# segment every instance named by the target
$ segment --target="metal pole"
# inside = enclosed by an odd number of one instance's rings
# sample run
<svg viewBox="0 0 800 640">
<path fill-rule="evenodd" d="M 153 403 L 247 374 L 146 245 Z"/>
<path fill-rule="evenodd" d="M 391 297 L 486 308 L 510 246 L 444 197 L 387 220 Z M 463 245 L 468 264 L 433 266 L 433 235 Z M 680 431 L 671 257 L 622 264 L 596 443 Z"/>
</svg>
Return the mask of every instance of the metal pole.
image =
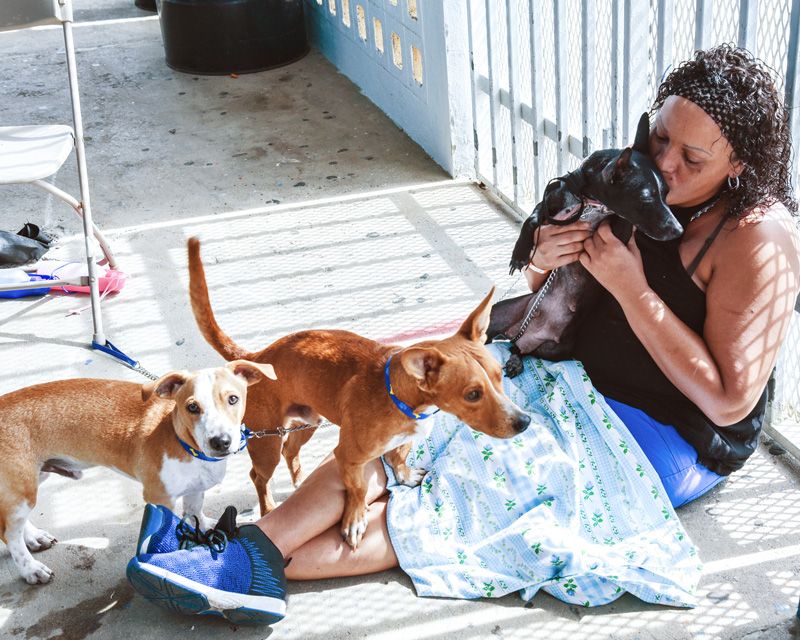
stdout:
<svg viewBox="0 0 800 640">
<path fill-rule="evenodd" d="M 581 55 L 582 75 L 581 84 L 582 134 L 582 156 L 586 157 L 595 150 L 593 142 L 596 135 L 597 122 L 595 104 L 595 53 L 597 49 L 597 38 L 596 34 L 597 14 L 596 0 L 583 0 L 581 14 Z"/>
<path fill-rule="evenodd" d="M 567 107 L 567 77 L 566 70 L 568 65 L 566 35 L 567 25 L 565 15 L 566 10 L 563 3 L 558 0 L 553 0 L 554 41 L 555 93 L 556 110 L 555 117 L 556 122 L 557 168 L 558 173 L 562 174 L 566 171 L 569 161 L 568 157 L 567 130 L 568 126 Z"/>
<path fill-rule="evenodd" d="M 704 49 L 710 45 L 712 41 L 713 31 L 713 21 L 712 6 L 710 0 L 696 0 L 695 46 L 695 50 L 699 50 Z"/>
<path fill-rule="evenodd" d="M 756 56 L 758 21 L 758 0 L 740 0 L 740 8 L 739 29 L 737 42 L 738 46 L 746 49 Z"/>
<path fill-rule="evenodd" d="M 541 65 L 537 49 L 541 41 L 540 32 L 541 20 L 539 14 L 540 5 L 534 0 L 529 0 L 528 7 L 530 26 L 530 48 L 531 90 L 531 124 L 533 135 L 533 166 L 535 185 L 533 200 L 538 201 L 542 196 L 545 183 L 545 178 L 542 174 L 540 158 L 543 146 L 542 103 L 542 92 L 543 82 Z"/>
<path fill-rule="evenodd" d="M 790 17 L 790 29 L 787 58 L 785 101 L 790 114 L 790 128 L 792 140 L 792 155 L 791 176 L 797 193 L 798 186 L 797 182 L 798 168 L 798 145 L 800 145 L 800 108 L 798 91 L 800 83 L 800 62 L 799 58 L 800 52 L 800 0 L 792 0 L 792 7 Z"/>
<path fill-rule="evenodd" d="M 86 255 L 88 268 L 91 305 L 94 333 L 92 342 L 103 345 L 107 342 L 103 329 L 93 244 L 91 240 L 93 233 L 93 227 L 83 135 L 83 128 L 77 79 L 77 73 L 72 32 L 72 16 L 68 15 L 63 24 L 68 70 L 73 119 L 75 131 L 75 141 L 81 196 L 81 206 L 82 212 Z"/>
</svg>

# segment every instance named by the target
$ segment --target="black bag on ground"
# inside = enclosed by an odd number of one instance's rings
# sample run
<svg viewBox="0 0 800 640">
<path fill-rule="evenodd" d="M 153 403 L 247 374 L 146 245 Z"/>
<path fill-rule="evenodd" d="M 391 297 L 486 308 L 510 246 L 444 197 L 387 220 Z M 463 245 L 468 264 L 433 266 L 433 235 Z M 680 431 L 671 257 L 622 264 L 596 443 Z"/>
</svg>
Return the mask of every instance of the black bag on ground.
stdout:
<svg viewBox="0 0 800 640">
<path fill-rule="evenodd" d="M 42 233 L 37 225 L 27 222 L 20 231 L 15 233 L 0 230 L 0 266 L 7 267 L 18 266 L 37 261 L 50 249 L 51 239 Z"/>
</svg>

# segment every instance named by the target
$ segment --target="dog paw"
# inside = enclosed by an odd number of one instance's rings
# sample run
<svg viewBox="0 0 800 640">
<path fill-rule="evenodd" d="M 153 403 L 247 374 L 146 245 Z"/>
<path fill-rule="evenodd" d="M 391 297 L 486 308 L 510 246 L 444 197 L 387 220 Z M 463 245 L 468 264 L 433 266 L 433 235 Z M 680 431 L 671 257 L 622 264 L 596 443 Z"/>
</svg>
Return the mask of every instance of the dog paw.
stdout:
<svg viewBox="0 0 800 640">
<path fill-rule="evenodd" d="M 518 258 L 512 257 L 512 258 L 509 264 L 509 275 L 513 275 L 515 271 L 522 271 L 527 264 L 527 260 L 522 258 Z"/>
<path fill-rule="evenodd" d="M 512 354 L 508 359 L 504 367 L 506 377 L 511 378 L 515 377 L 520 374 L 523 370 L 523 364 L 522 360 L 520 356 L 516 354 Z"/>
<path fill-rule="evenodd" d="M 367 522 L 366 511 L 347 520 L 343 519 L 341 530 L 342 538 L 355 552 L 367 528 Z"/>
<path fill-rule="evenodd" d="M 402 472 L 396 472 L 397 479 L 400 484 L 411 487 L 415 487 L 420 485 L 427 472 L 425 469 L 408 467 Z"/>
<path fill-rule="evenodd" d="M 35 552 L 51 548 L 57 541 L 56 538 L 46 531 L 39 529 L 28 523 L 25 529 L 24 535 L 24 539 L 26 546 L 30 551 Z"/>
<path fill-rule="evenodd" d="M 201 531 L 209 531 L 207 530 L 212 529 L 217 525 L 217 521 L 210 518 L 204 513 L 189 513 L 188 511 L 183 514 L 184 517 L 197 518 L 197 524 L 200 528 Z"/>
<path fill-rule="evenodd" d="M 20 573 L 27 583 L 32 585 L 39 584 L 44 584 L 49 583 L 54 574 L 52 570 L 41 562 L 31 559 L 30 561 L 26 562 L 24 566 L 20 568 Z"/>
</svg>

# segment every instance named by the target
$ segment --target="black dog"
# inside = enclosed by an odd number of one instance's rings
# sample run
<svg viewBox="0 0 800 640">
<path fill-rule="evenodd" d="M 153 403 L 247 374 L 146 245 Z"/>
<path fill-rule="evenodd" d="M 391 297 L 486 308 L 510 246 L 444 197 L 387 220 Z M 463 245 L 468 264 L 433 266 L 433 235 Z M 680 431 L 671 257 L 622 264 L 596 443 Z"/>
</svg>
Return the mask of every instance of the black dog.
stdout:
<svg viewBox="0 0 800 640">
<path fill-rule="evenodd" d="M 590 155 L 578 169 L 550 182 L 541 201 L 523 225 L 512 254 L 510 272 L 523 269 L 528 262 L 533 245 L 533 231 L 543 224 L 569 224 L 579 219 L 591 222 L 593 230 L 608 216 L 616 214 L 612 222 L 612 230 L 621 241 L 628 242 L 634 225 L 654 240 L 668 240 L 680 237 L 684 230 L 665 203 L 667 188 L 655 165 L 648 155 L 649 120 L 646 112 L 640 119 L 633 148 L 599 150 Z M 571 356 L 577 325 L 600 291 L 600 286 L 578 261 L 554 270 L 543 294 L 533 293 L 498 302 L 492 307 L 488 332 L 489 340 L 511 340 L 515 354 L 532 354 L 550 360 L 562 360 Z M 506 366 L 506 373 L 510 378 L 521 372 L 521 360 L 512 356 Z"/>
</svg>

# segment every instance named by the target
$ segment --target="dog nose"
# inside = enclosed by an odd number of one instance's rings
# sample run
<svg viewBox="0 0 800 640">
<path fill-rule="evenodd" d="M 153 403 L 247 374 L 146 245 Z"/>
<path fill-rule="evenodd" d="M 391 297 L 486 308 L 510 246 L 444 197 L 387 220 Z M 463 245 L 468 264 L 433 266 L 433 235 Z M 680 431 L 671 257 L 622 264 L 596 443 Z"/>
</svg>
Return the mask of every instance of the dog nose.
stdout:
<svg viewBox="0 0 800 640">
<path fill-rule="evenodd" d="M 218 451 L 227 451 L 231 443 L 231 437 L 226 434 L 222 434 L 224 435 L 215 436 L 209 439 L 209 443 L 211 447 Z"/>
<path fill-rule="evenodd" d="M 530 424 L 531 420 L 530 416 L 526 414 L 522 414 L 514 421 L 513 426 L 514 430 L 518 433 L 522 433 L 527 429 Z"/>
</svg>

